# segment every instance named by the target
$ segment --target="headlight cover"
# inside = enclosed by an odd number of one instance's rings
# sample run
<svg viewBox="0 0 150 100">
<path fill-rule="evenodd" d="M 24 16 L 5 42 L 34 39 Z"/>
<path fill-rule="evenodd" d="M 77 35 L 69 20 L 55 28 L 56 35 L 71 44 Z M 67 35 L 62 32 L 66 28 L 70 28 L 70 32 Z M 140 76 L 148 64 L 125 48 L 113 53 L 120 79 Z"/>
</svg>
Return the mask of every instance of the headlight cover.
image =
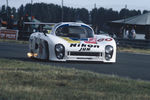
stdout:
<svg viewBox="0 0 150 100">
<path fill-rule="evenodd" d="M 106 60 L 110 60 L 112 58 L 113 52 L 114 51 L 112 46 L 111 45 L 107 45 L 105 48 L 105 58 Z"/>
<path fill-rule="evenodd" d="M 56 52 L 63 52 L 64 48 L 65 47 L 61 44 L 57 44 L 55 47 Z"/>
<path fill-rule="evenodd" d="M 61 44 L 56 44 L 55 47 L 55 53 L 57 58 L 59 59 L 63 59 L 63 58 L 65 54 L 65 47 Z"/>
</svg>

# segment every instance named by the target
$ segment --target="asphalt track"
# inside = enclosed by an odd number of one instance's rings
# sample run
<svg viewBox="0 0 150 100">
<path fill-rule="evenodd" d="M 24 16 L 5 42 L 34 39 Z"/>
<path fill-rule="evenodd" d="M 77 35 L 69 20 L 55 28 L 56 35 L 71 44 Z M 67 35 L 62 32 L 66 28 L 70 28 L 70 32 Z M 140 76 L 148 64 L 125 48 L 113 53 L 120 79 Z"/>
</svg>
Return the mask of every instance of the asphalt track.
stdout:
<svg viewBox="0 0 150 100">
<path fill-rule="evenodd" d="M 107 64 L 96 62 L 59 62 L 43 61 L 35 59 L 31 59 L 27 58 L 26 54 L 28 51 L 28 45 L 26 44 L 18 44 L 12 43 L 0 42 L 0 58 L 13 59 L 15 59 L 25 61 L 40 63 L 46 64 L 54 66 L 70 68 L 74 68 L 83 70 L 87 70 L 95 72 L 104 74 L 115 75 L 123 77 L 135 79 L 146 80 L 150 81 L 150 55 L 139 54 L 125 53 L 117 53 L 117 63 L 113 64 Z"/>
</svg>

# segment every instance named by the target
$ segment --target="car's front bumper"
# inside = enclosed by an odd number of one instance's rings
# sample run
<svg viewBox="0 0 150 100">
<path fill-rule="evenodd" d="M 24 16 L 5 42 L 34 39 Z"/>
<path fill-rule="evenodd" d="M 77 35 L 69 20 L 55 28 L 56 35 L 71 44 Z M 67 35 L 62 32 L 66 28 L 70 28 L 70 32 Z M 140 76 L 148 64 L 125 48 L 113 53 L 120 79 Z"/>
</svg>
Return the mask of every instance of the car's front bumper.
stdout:
<svg viewBox="0 0 150 100">
<path fill-rule="evenodd" d="M 104 59 L 103 55 L 105 54 L 101 52 L 76 52 L 70 51 L 68 52 L 67 53 L 67 54 L 65 58 L 67 61 L 103 61 Z"/>
</svg>

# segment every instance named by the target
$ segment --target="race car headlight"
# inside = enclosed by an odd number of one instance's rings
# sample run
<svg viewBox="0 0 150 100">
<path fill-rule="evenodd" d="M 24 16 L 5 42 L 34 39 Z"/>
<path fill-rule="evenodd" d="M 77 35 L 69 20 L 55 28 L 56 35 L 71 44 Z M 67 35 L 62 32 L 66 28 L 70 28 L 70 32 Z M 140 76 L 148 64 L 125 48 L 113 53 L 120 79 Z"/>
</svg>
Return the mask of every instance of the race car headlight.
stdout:
<svg viewBox="0 0 150 100">
<path fill-rule="evenodd" d="M 65 49 L 63 45 L 61 44 L 56 44 L 55 47 L 55 53 L 57 58 L 59 59 L 63 59 L 65 53 Z"/>
<path fill-rule="evenodd" d="M 61 44 L 57 44 L 55 47 L 56 52 L 62 52 L 64 50 L 64 46 Z"/>
<path fill-rule="evenodd" d="M 105 48 L 105 58 L 106 60 L 110 60 L 112 58 L 113 52 L 113 47 L 111 45 L 107 45 Z"/>
</svg>

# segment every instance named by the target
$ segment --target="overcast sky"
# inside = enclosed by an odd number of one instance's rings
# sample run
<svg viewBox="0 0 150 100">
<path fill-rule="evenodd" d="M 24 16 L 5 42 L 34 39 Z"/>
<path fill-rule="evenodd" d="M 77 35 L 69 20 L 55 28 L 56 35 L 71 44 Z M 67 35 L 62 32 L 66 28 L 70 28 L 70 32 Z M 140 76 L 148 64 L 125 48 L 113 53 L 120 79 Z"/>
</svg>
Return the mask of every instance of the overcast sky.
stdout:
<svg viewBox="0 0 150 100">
<path fill-rule="evenodd" d="M 94 8 L 94 4 L 96 4 L 97 8 L 101 7 L 108 8 L 113 8 L 114 10 L 118 10 L 118 11 L 123 8 L 124 8 L 126 4 L 128 9 L 145 10 L 150 10 L 150 0 L 64 0 L 64 6 L 72 7 L 77 8 L 75 7 L 82 8 L 87 8 L 88 10 L 92 10 L 90 9 Z M 17 8 L 22 4 L 30 3 L 32 1 L 30 0 L 8 0 L 9 2 L 9 6 L 13 7 L 17 7 Z M 33 3 L 39 2 L 52 3 L 56 4 L 61 5 L 61 1 L 63 0 L 33 0 Z M 6 5 L 6 0 L 0 0 L 0 6 L 5 5 Z"/>
</svg>

